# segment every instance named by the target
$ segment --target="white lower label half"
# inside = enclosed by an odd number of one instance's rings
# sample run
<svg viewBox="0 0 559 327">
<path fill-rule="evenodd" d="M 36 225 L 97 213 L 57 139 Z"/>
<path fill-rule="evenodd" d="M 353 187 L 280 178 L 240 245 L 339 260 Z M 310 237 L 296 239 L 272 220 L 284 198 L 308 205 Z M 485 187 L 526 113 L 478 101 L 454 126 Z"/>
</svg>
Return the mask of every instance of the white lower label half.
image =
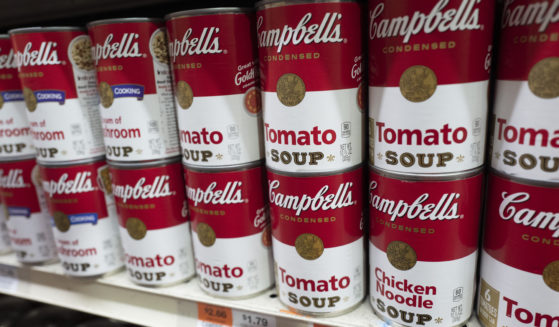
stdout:
<svg viewBox="0 0 559 327">
<path fill-rule="evenodd" d="M 396 269 L 389 261 L 385 253 L 371 243 L 369 247 L 370 271 L 370 300 L 374 310 L 379 316 L 406 326 L 456 326 L 468 320 L 473 310 L 473 302 L 475 294 L 475 278 L 477 251 L 465 257 L 453 261 L 437 262 L 429 262 L 417 261 L 414 267 L 406 271 Z"/>
<path fill-rule="evenodd" d="M 42 263 L 57 258 L 56 249 L 51 229 L 49 216 L 41 212 L 36 213 L 31 213 L 30 217 L 15 215 L 11 215 L 7 223 L 12 248 L 16 253 L 17 258 L 20 262 L 27 263 Z"/>
<path fill-rule="evenodd" d="M 0 154 L 3 158 L 32 156 L 35 155 L 35 150 L 32 142 L 32 138 L 29 125 L 26 114 L 26 109 L 24 101 L 11 101 L 9 102 L 4 102 L 0 109 L 1 109 L 0 120 Z M 0 91 L 0 98 L 3 94 Z"/>
<path fill-rule="evenodd" d="M 338 313 L 348 310 L 361 302 L 365 294 L 364 238 L 346 245 L 330 248 L 325 248 L 321 256 L 314 260 L 303 259 L 297 252 L 295 247 L 287 245 L 273 238 L 273 243 L 275 263 L 276 282 L 279 298 L 287 306 L 303 313 L 318 314 Z"/>
<path fill-rule="evenodd" d="M 216 296 L 234 298 L 248 296 L 259 293 L 271 287 L 274 283 L 272 260 L 272 247 L 266 247 L 262 242 L 262 233 L 236 238 L 217 238 L 212 246 L 208 247 L 204 246 L 199 240 L 196 232 L 192 230 L 194 250 L 196 262 L 196 269 L 199 276 L 200 287 L 205 291 Z"/>
<path fill-rule="evenodd" d="M 195 272 L 190 234 L 190 223 L 185 223 L 176 226 L 154 230 L 148 230 L 144 238 L 140 240 L 136 240 L 132 239 L 125 227 L 119 227 L 123 247 L 125 255 L 125 261 L 128 276 L 133 282 L 144 285 L 163 285 L 175 283 L 189 278 L 193 276 Z"/>
<path fill-rule="evenodd" d="M 0 254 L 5 253 L 7 253 L 11 251 L 10 240 L 8 229 L 6 224 L 7 220 L 7 208 L 4 204 L 0 203 Z"/>
</svg>

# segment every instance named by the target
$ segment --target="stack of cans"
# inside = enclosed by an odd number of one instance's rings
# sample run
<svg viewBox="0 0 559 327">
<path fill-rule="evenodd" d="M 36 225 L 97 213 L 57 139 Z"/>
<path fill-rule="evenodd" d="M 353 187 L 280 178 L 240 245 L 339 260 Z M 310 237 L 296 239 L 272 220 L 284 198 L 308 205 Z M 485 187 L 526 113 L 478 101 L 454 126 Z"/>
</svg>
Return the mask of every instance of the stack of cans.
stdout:
<svg viewBox="0 0 559 327">
<path fill-rule="evenodd" d="M 277 290 L 280 301 L 294 311 L 313 316 L 339 315 L 356 307 L 365 295 L 364 236 L 362 179 L 364 109 L 362 67 L 361 10 L 359 2 L 349 1 L 262 1 L 257 4 L 257 30 L 261 76 L 266 163 L 268 170 L 268 194 L 270 204 Z"/>
<path fill-rule="evenodd" d="M 375 313 L 388 321 L 407 326 L 458 326 L 469 319 L 473 308 L 483 175 L 482 171 L 488 98 L 494 5 L 491 1 L 390 1 L 370 0 L 368 32 L 370 73 L 369 78 L 369 143 L 370 176 L 369 183 L 370 223 L 370 299 Z"/>
<path fill-rule="evenodd" d="M 495 106 L 490 129 L 491 155 L 491 168 L 488 185 L 484 242 L 482 256 L 478 316 L 485 327 L 528 325 L 535 326 L 554 326 L 559 320 L 559 151 L 559 113 L 557 109 L 559 105 L 559 46 L 558 42 L 559 24 L 556 19 L 548 18 L 556 12 L 557 4 L 550 1 L 505 1 L 502 15 L 496 88 Z"/>
<path fill-rule="evenodd" d="M 263 165 L 262 118 L 258 81 L 253 10 L 244 8 L 219 8 L 186 11 L 171 14 L 166 17 L 169 37 L 169 49 L 174 78 L 177 111 L 189 209 L 192 225 L 192 238 L 200 287 L 210 295 L 231 298 L 241 298 L 255 295 L 273 286 L 272 254 L 268 207 L 264 190 L 265 170 Z"/>
<path fill-rule="evenodd" d="M 175 112 L 165 30 L 162 20 L 146 18 L 130 18 L 98 21 L 87 24 L 93 44 L 93 58 L 97 73 L 103 134 L 112 182 L 111 190 L 115 199 L 121 239 L 129 278 L 137 284 L 152 286 L 170 285 L 184 281 L 194 276 L 194 266 L 184 183 L 180 161 Z"/>
</svg>

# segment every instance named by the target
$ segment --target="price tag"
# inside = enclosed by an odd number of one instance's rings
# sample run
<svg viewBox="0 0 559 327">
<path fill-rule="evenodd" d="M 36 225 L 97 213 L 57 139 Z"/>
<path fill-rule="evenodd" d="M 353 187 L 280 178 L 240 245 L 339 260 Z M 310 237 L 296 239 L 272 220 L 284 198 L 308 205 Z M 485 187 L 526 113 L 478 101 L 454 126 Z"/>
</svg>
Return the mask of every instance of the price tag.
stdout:
<svg viewBox="0 0 559 327">
<path fill-rule="evenodd" d="M 276 318 L 272 316 L 251 312 L 237 310 L 233 310 L 233 327 L 276 327 Z"/>
<path fill-rule="evenodd" d="M 232 309 L 223 307 L 202 303 L 198 303 L 198 320 L 197 327 L 222 327 L 224 326 L 229 327 L 233 326 L 233 320 Z"/>
<path fill-rule="evenodd" d="M 16 292 L 18 285 L 18 275 L 17 268 L 1 264 L 0 265 L 0 290 L 8 292 Z"/>
</svg>

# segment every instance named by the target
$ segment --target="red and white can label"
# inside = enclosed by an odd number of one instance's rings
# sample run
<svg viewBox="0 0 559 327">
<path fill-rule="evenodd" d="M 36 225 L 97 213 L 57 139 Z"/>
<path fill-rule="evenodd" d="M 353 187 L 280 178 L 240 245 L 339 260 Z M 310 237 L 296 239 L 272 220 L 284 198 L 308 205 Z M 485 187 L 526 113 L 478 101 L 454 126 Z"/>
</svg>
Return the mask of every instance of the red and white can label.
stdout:
<svg viewBox="0 0 559 327">
<path fill-rule="evenodd" d="M 167 21 L 167 29 L 169 33 L 169 49 L 174 76 L 174 86 L 181 146 L 183 153 L 183 162 L 190 166 L 226 166 L 243 164 L 263 159 L 262 122 L 260 95 L 257 75 L 254 22 L 254 15 L 243 12 L 235 12 L 212 15 L 193 16 L 173 18 Z"/>
<path fill-rule="evenodd" d="M 280 175 L 268 170 L 268 178 L 270 209 L 272 222 L 273 248 L 275 263 L 276 283 L 280 300 L 286 305 L 300 312 L 316 314 L 338 313 L 351 308 L 361 302 L 365 294 L 365 276 L 364 231 L 362 185 L 362 167 L 351 171 L 330 176 L 298 177 Z"/>
<path fill-rule="evenodd" d="M 197 272 L 200 277 L 200 285 L 207 293 L 223 297 L 241 297 L 255 294 L 269 288 L 274 284 L 270 230 L 270 224 L 264 190 L 265 171 L 262 166 L 242 170 L 218 172 L 202 172 L 185 169 L 186 188 L 190 218 L 192 222 L 192 233 Z"/>
<path fill-rule="evenodd" d="M 491 166 L 498 171 L 508 175 L 539 181 L 559 181 L 559 129 L 557 125 L 559 114 L 556 109 L 559 105 L 559 84 L 554 80 L 559 72 L 559 23 L 555 17 L 559 4 L 551 0 L 545 1 L 510 0 L 504 2 L 503 16 L 501 21 L 500 42 L 493 123 L 490 132 L 492 136 Z"/>
<path fill-rule="evenodd" d="M 8 229 L 6 224 L 9 217 L 8 214 L 8 210 L 6 206 L 2 203 L 0 203 L 0 254 L 2 254 L 7 253 L 11 251 L 10 239 Z"/>
<path fill-rule="evenodd" d="M 32 136 L 38 159 L 44 162 L 56 162 L 77 160 L 95 157 L 104 153 L 100 116 L 98 110 L 99 97 L 97 92 L 95 72 L 90 50 L 91 42 L 87 34 L 77 28 L 68 30 L 27 32 L 11 34 L 18 70 Z"/>
<path fill-rule="evenodd" d="M 341 1 L 265 6 L 257 12 L 257 30 L 261 78 L 264 128 L 267 166 L 278 171 L 301 172 L 321 172 L 342 170 L 361 164 L 363 159 L 364 92 L 360 3 Z"/>
<path fill-rule="evenodd" d="M 180 161 L 160 166 L 147 168 L 129 169 L 110 167 L 113 185 L 113 190 L 119 218 L 121 239 L 125 254 L 125 262 L 131 281 L 145 285 L 163 285 L 178 282 L 193 276 L 195 272 L 185 192 Z"/>
<path fill-rule="evenodd" d="M 17 66 L 14 53 L 10 39 L 0 35 L 0 154 L 2 158 L 28 157 L 35 155 L 35 150 L 33 144 L 29 125 L 25 111 L 25 106 L 20 82 L 18 77 Z"/>
<path fill-rule="evenodd" d="M 0 163 L 0 196 L 8 211 L 8 218 L 7 225 L 9 233 L 11 246 L 20 262 L 29 263 L 39 263 L 57 259 L 56 248 L 52 234 L 47 208 L 44 204 L 44 194 L 41 188 L 39 170 L 34 158 L 26 160 Z"/>
<path fill-rule="evenodd" d="M 98 78 L 101 101 L 99 106 L 101 114 L 106 154 L 108 159 L 122 161 L 141 161 L 165 158 L 179 155 L 179 148 L 176 124 L 176 116 L 172 88 L 172 79 L 169 63 L 165 30 L 162 23 L 154 21 L 99 24 L 89 27 L 89 32 L 93 42 L 93 54 Z"/>
<path fill-rule="evenodd" d="M 103 160 L 95 162 L 66 167 L 50 167 L 40 166 L 41 180 L 53 222 L 53 232 L 58 254 L 66 274 L 73 276 L 90 276 L 101 275 L 116 270 L 123 265 L 115 203 L 112 197 L 112 189 L 108 167 Z"/>
<path fill-rule="evenodd" d="M 559 320 L 559 206 L 556 201 L 559 197 L 559 185 L 549 186 L 540 186 L 521 183 L 490 173 L 489 182 L 484 244 L 481 265 L 481 278 L 478 310 L 479 318 L 485 327 L 510 326 L 525 326 L 548 327 L 555 326 Z"/>
<path fill-rule="evenodd" d="M 409 181 L 382 176 L 371 170 L 369 183 L 370 227 L 369 261 L 370 265 L 370 300 L 375 312 L 385 318 L 406 326 L 437 326 L 442 323 L 450 326 L 459 325 L 468 320 L 472 312 L 475 293 L 475 277 L 483 179 L 483 174 L 451 181 Z"/>
<path fill-rule="evenodd" d="M 488 87 L 492 45 L 494 1 L 486 0 L 455 0 L 399 1 L 369 0 L 369 111 L 369 141 L 371 145 L 369 161 L 376 167 L 395 172 L 415 174 L 450 173 L 469 170 L 481 166 L 484 162 L 486 118 L 488 107 Z"/>
</svg>

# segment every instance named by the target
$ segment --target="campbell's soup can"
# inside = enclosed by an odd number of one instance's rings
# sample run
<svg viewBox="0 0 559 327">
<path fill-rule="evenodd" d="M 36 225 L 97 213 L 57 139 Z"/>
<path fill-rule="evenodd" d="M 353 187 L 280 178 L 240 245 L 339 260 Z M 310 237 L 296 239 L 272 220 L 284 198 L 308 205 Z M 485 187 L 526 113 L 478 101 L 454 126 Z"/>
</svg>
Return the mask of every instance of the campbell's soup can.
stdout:
<svg viewBox="0 0 559 327">
<path fill-rule="evenodd" d="M 492 146 L 490 154 L 492 168 L 506 175 L 538 181 L 550 181 L 559 182 L 559 130 L 557 126 L 559 115 L 556 109 L 559 104 L 559 83 L 555 80 L 559 70 L 559 22 L 554 17 L 558 5 L 553 1 L 536 1 L 518 0 L 504 2 L 499 39 L 500 39 L 494 110 L 490 130 Z"/>
<path fill-rule="evenodd" d="M 89 33 L 92 39 L 94 63 L 96 67 L 101 101 L 99 107 L 102 119 L 103 133 L 107 159 L 129 162 L 155 160 L 179 155 L 179 144 L 176 125 L 176 116 L 173 96 L 171 71 L 169 65 L 166 34 L 163 21 L 158 19 L 142 18 L 130 18 L 95 21 L 88 24 Z"/>
<path fill-rule="evenodd" d="M 408 326 L 459 326 L 468 320 L 472 313 L 475 294 L 475 278 L 482 195 L 483 177 L 482 169 L 476 169 L 466 173 L 452 176 L 424 178 L 420 177 L 403 179 L 401 175 L 393 175 L 371 167 L 369 179 L 369 212 L 370 216 L 369 261 L 370 300 L 375 313 L 381 317 L 397 324 Z"/>
<path fill-rule="evenodd" d="M 123 266 L 122 253 L 119 236 L 118 223 L 115 204 L 112 194 L 112 186 L 108 167 L 102 157 L 80 163 L 48 165 L 39 163 L 39 167 L 42 185 L 48 205 L 53 228 L 52 228 L 59 258 L 66 274 L 71 276 L 80 277 L 100 276 L 115 271 Z"/>
<path fill-rule="evenodd" d="M 29 157 L 35 155 L 35 150 L 33 144 L 28 120 L 25 111 L 26 111 L 19 79 L 18 74 L 14 51 L 9 36 L 0 34 L 0 156 L 3 160 L 21 157 Z"/>
<path fill-rule="evenodd" d="M 350 311 L 360 304 L 366 294 L 366 281 L 363 204 L 362 180 L 363 176 L 362 167 L 358 166 L 347 171 L 334 174 L 290 175 L 268 169 L 268 193 L 272 226 L 272 236 L 277 291 L 280 301 L 294 311 L 310 316 L 334 316 Z"/>
<path fill-rule="evenodd" d="M 12 251 L 11 247 L 10 242 L 9 234 L 7 226 L 8 214 L 8 210 L 6 206 L 2 203 L 0 201 L 0 255 L 8 253 Z"/>
<path fill-rule="evenodd" d="M 52 233 L 48 211 L 41 183 L 39 168 L 36 164 L 35 158 L 24 159 L 24 160 L 0 162 L 0 194 L 3 204 L 7 207 L 8 215 L 7 225 L 11 246 L 20 262 L 31 264 L 41 264 L 53 262 L 57 260 L 56 248 Z"/>
<path fill-rule="evenodd" d="M 184 281 L 194 276 L 195 272 L 185 189 L 180 159 L 178 157 L 142 164 L 109 162 L 112 179 L 112 188 L 115 199 L 119 221 L 121 240 L 125 255 L 125 264 L 127 268 L 129 277 L 134 283 L 150 286 L 160 286 L 173 284 Z"/>
<path fill-rule="evenodd" d="M 248 8 L 217 8 L 185 11 L 171 14 L 166 17 L 169 36 L 169 53 L 173 71 L 175 96 L 179 129 L 179 136 L 182 149 L 183 161 L 188 167 L 219 167 L 240 165 L 261 160 L 264 156 L 264 145 L 262 139 L 262 121 L 253 10 Z"/>
<path fill-rule="evenodd" d="M 489 175 L 486 210 L 484 241 L 481 264 L 478 306 L 478 315 L 484 327 L 508 326 L 554 327 L 559 321 L 559 203 L 559 183 L 535 183 L 531 180 L 514 178 L 493 171 Z"/>
<path fill-rule="evenodd" d="M 95 69 L 91 55 L 91 40 L 84 30 L 78 27 L 47 27 L 43 28 L 22 28 L 9 31 L 14 51 L 29 122 L 37 159 L 43 162 L 63 162 L 87 159 L 102 155 L 104 151 L 101 121 L 98 111 L 99 97 L 97 91 Z"/>
<path fill-rule="evenodd" d="M 330 172 L 348 169 L 362 163 L 364 148 L 364 128 L 365 116 L 364 99 L 366 91 L 363 78 L 363 53 L 361 31 L 361 5 L 355 1 L 265 1 L 258 2 L 256 20 L 262 93 L 265 151 L 267 166 L 278 171 L 293 172 Z"/>
<path fill-rule="evenodd" d="M 486 119 L 488 108 L 488 90 L 492 49 L 492 39 L 495 2 L 490 0 L 453 0 L 399 1 L 369 0 L 368 42 L 369 46 L 369 162 L 375 167 L 398 173 L 411 174 L 456 173 L 480 167 L 484 163 Z"/>
<path fill-rule="evenodd" d="M 192 224 L 192 236 L 197 272 L 201 289 L 214 296 L 230 298 L 239 298 L 253 296 L 273 286 L 274 282 L 270 223 L 265 188 L 265 170 L 262 161 L 252 165 L 226 170 L 184 168 L 189 213 Z"/>
</svg>

